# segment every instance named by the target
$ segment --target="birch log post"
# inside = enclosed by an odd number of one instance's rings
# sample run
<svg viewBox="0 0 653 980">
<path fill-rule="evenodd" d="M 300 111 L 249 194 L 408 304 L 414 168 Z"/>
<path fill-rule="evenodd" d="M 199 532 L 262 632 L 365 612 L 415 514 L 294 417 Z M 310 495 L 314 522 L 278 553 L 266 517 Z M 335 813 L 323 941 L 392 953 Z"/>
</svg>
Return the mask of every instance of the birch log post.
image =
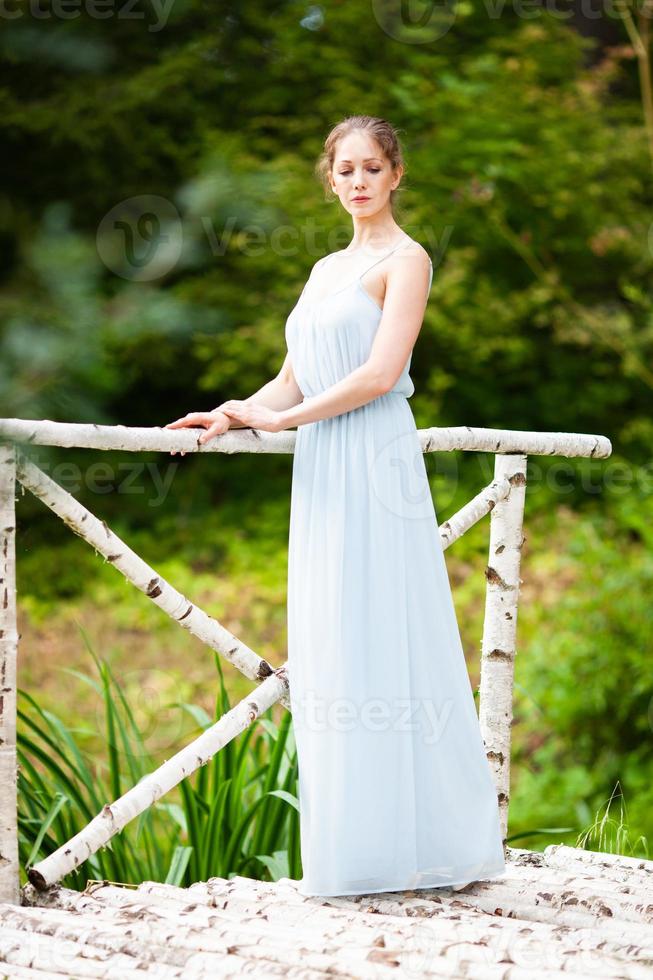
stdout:
<svg viewBox="0 0 653 980">
<path fill-rule="evenodd" d="M 522 531 L 526 488 L 527 456 L 520 454 L 496 454 L 494 480 L 498 484 L 505 480 L 509 481 L 511 488 L 508 496 L 498 500 L 491 511 L 488 567 L 485 572 L 487 584 L 481 659 L 479 720 L 488 760 L 493 771 L 498 794 L 502 837 L 505 843 L 507 832 L 510 775 L 510 753 L 513 695 L 513 684 L 520 574 L 521 550 L 524 539 Z"/>
<path fill-rule="evenodd" d="M 19 889 L 17 814 L 16 696 L 17 654 L 18 635 L 17 630 L 15 563 L 15 483 L 16 475 L 15 452 L 13 445 L 0 442 L 0 902 L 20 904 Z"/>
</svg>

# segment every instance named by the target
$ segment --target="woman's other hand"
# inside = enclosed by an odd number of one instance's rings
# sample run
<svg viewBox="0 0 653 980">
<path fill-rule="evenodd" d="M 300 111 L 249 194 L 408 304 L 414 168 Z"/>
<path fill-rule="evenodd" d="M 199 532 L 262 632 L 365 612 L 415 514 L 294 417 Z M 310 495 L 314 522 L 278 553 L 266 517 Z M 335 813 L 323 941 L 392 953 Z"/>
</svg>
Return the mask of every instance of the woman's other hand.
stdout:
<svg viewBox="0 0 653 980">
<path fill-rule="evenodd" d="M 241 422 L 244 426 L 263 431 L 278 432 L 286 428 L 283 411 L 272 410 L 263 405 L 248 401 L 236 400 L 229 400 L 221 404 L 220 410 Z"/>
<path fill-rule="evenodd" d="M 229 416 L 220 410 L 216 409 L 211 412 L 192 412 L 164 426 L 168 429 L 189 428 L 203 428 L 207 430 L 200 435 L 198 442 L 204 444 L 216 436 L 223 433 L 229 429 L 231 422 Z M 170 455 L 175 455 L 177 451 L 170 451 Z M 182 456 L 186 454 L 186 451 L 180 451 Z"/>
</svg>

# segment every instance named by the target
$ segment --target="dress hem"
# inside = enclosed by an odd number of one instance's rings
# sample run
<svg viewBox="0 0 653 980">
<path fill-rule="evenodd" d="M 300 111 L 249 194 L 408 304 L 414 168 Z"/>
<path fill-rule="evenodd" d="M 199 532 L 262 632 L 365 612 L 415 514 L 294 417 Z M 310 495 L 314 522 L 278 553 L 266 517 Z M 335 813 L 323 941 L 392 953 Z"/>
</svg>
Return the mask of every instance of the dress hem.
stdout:
<svg viewBox="0 0 653 980">
<path fill-rule="evenodd" d="M 455 881 L 408 886 L 404 885 L 379 889 L 363 889 L 354 891 L 320 892 L 303 891 L 299 886 L 296 890 L 305 897 L 344 897 L 352 895 L 367 895 L 402 892 L 452 887 L 456 885 L 465 885 L 488 880 L 496 880 L 505 876 L 506 872 L 505 864 L 502 868 L 472 879 L 466 878 L 461 878 Z"/>
</svg>

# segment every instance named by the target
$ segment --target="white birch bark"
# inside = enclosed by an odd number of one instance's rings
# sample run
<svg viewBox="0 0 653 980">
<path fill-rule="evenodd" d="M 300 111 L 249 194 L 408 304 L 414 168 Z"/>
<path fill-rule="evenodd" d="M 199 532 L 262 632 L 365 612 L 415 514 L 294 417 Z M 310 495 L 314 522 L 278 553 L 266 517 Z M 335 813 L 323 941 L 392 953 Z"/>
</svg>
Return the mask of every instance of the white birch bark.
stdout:
<svg viewBox="0 0 653 980">
<path fill-rule="evenodd" d="M 41 970 L 37 968 L 23 967 L 12 965 L 10 975 L 6 970 L 2 970 L 2 964 L 0 961 L 0 976 L 1 980 L 61 980 L 62 973 L 56 974 L 49 971 Z"/>
<path fill-rule="evenodd" d="M 479 720 L 488 760 L 492 769 L 498 794 L 502 837 L 505 841 L 507 832 L 510 774 L 511 729 L 513 709 L 513 687 L 518 601 L 519 597 L 521 548 L 525 539 L 522 532 L 526 485 L 527 456 L 496 454 L 495 459 L 495 483 L 500 485 L 507 480 L 511 486 L 509 495 L 496 503 L 491 512 L 485 612 L 482 643 L 479 700 Z"/>
<path fill-rule="evenodd" d="M 509 848 L 507 879 L 476 883 L 462 896 L 446 888 L 334 898 L 305 898 L 297 889 L 297 883 L 285 878 L 271 884 L 238 876 L 228 880 L 215 877 L 187 888 L 146 881 L 135 889 L 90 882 L 84 894 L 59 887 L 44 895 L 32 892 L 27 898 L 46 903 L 41 907 L 13 911 L 6 924 L 17 933 L 50 935 L 56 943 L 85 944 L 86 957 L 117 957 L 123 969 L 127 964 L 124 955 L 131 955 L 147 971 L 153 956 L 161 966 L 184 963 L 188 977 L 199 964 L 213 975 L 222 975 L 219 955 L 228 949 L 236 958 L 231 964 L 234 971 L 281 972 L 285 965 L 297 969 L 298 959 L 311 976 L 384 977 L 388 968 L 394 976 L 439 976 L 543 978 L 624 977 L 648 980 L 653 952 L 653 925 L 638 899 L 624 888 L 616 896 L 604 879 L 578 881 L 541 863 L 522 861 L 519 851 L 513 864 Z M 579 902 L 572 901 L 574 883 L 579 885 Z"/>
<path fill-rule="evenodd" d="M 16 531 L 15 498 L 15 451 L 13 446 L 0 443 L 0 902 L 19 904 L 19 879 L 17 813 L 16 681 L 18 639 L 16 609 L 15 535 Z"/>
<path fill-rule="evenodd" d="M 479 520 L 492 510 L 500 500 L 505 499 L 510 492 L 511 486 L 508 480 L 494 481 L 484 488 L 454 515 L 439 525 L 440 536 L 444 550 L 457 540 Z"/>
<path fill-rule="evenodd" d="M 7 418 L 0 420 L 0 437 L 20 443 L 109 450 L 158 451 L 183 450 L 187 452 L 216 452 L 293 453 L 296 437 L 295 429 L 274 433 L 250 429 L 232 429 L 201 446 L 197 442 L 204 429 L 172 430 L 161 427 L 132 427 Z M 612 454 L 611 442 L 606 436 L 592 434 L 507 430 L 479 427 L 462 426 L 458 427 L 434 427 L 417 430 L 423 452 L 461 450 L 496 453 L 511 453 L 576 457 L 607 458 Z"/>
<path fill-rule="evenodd" d="M 150 882 L 142 883 L 136 891 L 147 894 L 147 901 L 172 909 L 190 901 L 209 906 L 218 905 L 234 917 L 247 918 L 256 908 L 272 915 L 266 903 L 279 902 L 288 922 L 300 922 L 308 908 L 315 908 L 316 904 L 347 913 L 353 909 L 371 914 L 414 917 L 436 912 L 439 917 L 445 913 L 480 912 L 495 915 L 498 908 L 505 917 L 586 930 L 600 923 L 603 937 L 619 943 L 632 942 L 644 945 L 649 956 L 653 950 L 653 924 L 651 912 L 646 907 L 644 890 L 632 891 L 616 883 L 562 874 L 551 874 L 545 865 L 538 869 L 513 865 L 508 848 L 506 876 L 500 879 L 474 882 L 462 893 L 446 888 L 408 890 L 403 892 L 323 898 L 307 898 L 298 891 L 296 882 L 286 878 L 270 883 L 237 876 L 229 880 L 214 878 L 194 884 L 188 889 L 171 890 L 176 886 Z M 99 884 L 93 886 L 92 897 L 112 904 L 132 901 L 124 888 Z M 578 899 L 571 887 L 578 885 Z M 436 910 L 435 905 L 441 901 L 443 908 Z"/>
<path fill-rule="evenodd" d="M 543 855 L 544 863 L 550 867 L 569 871 L 573 870 L 581 874 L 589 874 L 594 878 L 605 877 L 627 884 L 641 882 L 653 890 L 653 860 L 602 852 L 589 851 L 582 848 L 576 848 L 561 844 L 552 844 L 545 848 Z"/>
<path fill-rule="evenodd" d="M 424 452 L 460 450 L 503 454 L 538 455 L 559 455 L 570 457 L 608 458 L 612 451 L 610 439 L 602 435 L 556 432 L 505 430 L 481 427 L 461 426 L 421 429 L 418 433 Z"/>
<path fill-rule="evenodd" d="M 199 436 L 206 431 L 203 427 L 188 429 L 168 429 L 159 426 L 143 427 L 81 423 L 64 423 L 48 420 L 0 419 L 0 437 L 17 443 L 108 450 L 124 450 L 133 452 L 152 451 L 169 452 L 173 450 L 191 453 L 289 453 L 293 451 L 296 435 L 294 430 L 273 433 L 245 428 L 231 429 L 213 439 L 207 444 L 198 444 Z"/>
</svg>

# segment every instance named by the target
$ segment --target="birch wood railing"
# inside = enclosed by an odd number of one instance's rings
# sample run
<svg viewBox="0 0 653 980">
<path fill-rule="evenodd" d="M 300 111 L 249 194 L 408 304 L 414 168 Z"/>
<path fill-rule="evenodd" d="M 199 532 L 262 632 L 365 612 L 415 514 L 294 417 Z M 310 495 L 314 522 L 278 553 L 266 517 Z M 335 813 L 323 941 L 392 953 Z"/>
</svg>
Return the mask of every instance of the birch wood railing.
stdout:
<svg viewBox="0 0 653 980">
<path fill-rule="evenodd" d="M 60 423 L 48 420 L 0 419 L 0 902 L 20 903 L 17 820 L 16 675 L 18 645 L 15 564 L 15 480 L 34 494 L 162 610 L 258 684 L 253 691 L 200 736 L 115 801 L 108 802 L 84 829 L 42 861 L 25 870 L 30 882 L 41 891 L 54 884 L 96 852 L 137 815 L 196 770 L 277 701 L 290 708 L 287 664 L 275 668 L 160 576 L 106 525 L 33 463 L 19 447 L 28 444 L 136 452 L 150 451 L 293 453 L 297 432 L 268 433 L 250 429 L 232 429 L 205 445 L 198 444 L 199 431 Z M 486 514 L 490 512 L 490 536 L 481 658 L 479 720 L 498 795 L 504 844 L 508 817 L 513 685 L 523 521 L 528 455 L 606 458 L 612 453 L 609 439 L 599 435 L 456 427 L 418 430 L 422 452 L 462 450 L 495 454 L 494 479 L 454 515 L 439 525 L 441 544 L 445 550 Z"/>
</svg>

